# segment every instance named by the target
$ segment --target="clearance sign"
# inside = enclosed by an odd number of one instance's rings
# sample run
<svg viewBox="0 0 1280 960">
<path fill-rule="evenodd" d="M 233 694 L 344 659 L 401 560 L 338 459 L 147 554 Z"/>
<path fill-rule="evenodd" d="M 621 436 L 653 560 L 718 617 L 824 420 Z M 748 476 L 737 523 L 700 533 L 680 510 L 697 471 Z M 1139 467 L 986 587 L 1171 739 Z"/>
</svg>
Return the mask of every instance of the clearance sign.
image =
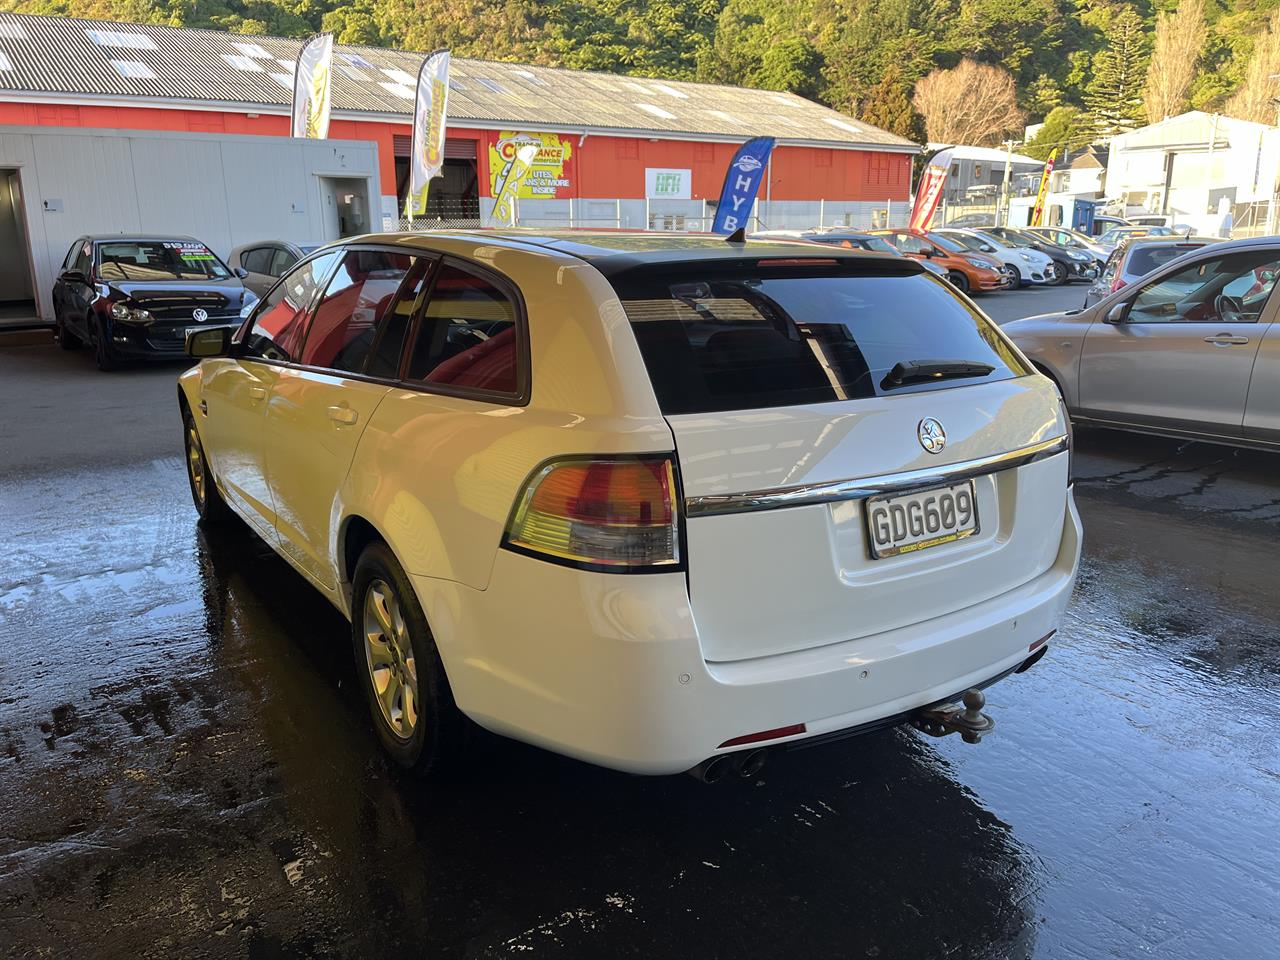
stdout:
<svg viewBox="0 0 1280 960">
<path fill-rule="evenodd" d="M 498 134 L 498 139 L 489 145 L 489 163 L 490 197 L 496 197 L 517 157 L 517 151 L 526 144 L 536 145 L 537 150 L 530 169 L 524 176 L 514 196 L 529 199 L 549 199 L 566 198 L 571 195 L 573 143 L 571 137 L 563 137 L 554 133 L 527 133 L 503 131 Z"/>
</svg>

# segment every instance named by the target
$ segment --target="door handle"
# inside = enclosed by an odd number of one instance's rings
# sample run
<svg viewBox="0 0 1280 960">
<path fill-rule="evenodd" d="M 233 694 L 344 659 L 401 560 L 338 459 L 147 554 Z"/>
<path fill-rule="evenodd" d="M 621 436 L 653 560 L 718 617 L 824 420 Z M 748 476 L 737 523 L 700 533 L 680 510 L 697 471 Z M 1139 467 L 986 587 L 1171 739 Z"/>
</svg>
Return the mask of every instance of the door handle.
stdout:
<svg viewBox="0 0 1280 960">
<path fill-rule="evenodd" d="M 208 407 L 207 400 L 201 399 L 199 402 L 199 408 L 202 415 L 207 417 L 208 413 Z"/>
<path fill-rule="evenodd" d="M 1248 337 L 1236 336 L 1225 333 L 1221 333 L 1210 337 L 1203 338 L 1205 342 L 1218 346 L 1241 345 L 1247 344 L 1250 342 Z"/>
<path fill-rule="evenodd" d="M 358 412 L 345 405 L 336 405 L 327 407 L 327 414 L 329 418 L 336 423 L 344 425 L 354 425 L 358 419 Z"/>
<path fill-rule="evenodd" d="M 267 394 L 266 388 L 262 387 L 250 387 L 249 391 L 249 395 L 251 402 L 263 400 L 266 398 Z"/>
</svg>

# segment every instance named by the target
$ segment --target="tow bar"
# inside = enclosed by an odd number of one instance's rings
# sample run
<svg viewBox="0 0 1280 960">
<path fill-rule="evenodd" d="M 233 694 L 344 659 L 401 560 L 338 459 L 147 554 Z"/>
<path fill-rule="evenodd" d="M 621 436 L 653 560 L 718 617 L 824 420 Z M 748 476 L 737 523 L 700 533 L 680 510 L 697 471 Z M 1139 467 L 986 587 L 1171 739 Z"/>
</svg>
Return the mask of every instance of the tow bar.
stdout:
<svg viewBox="0 0 1280 960">
<path fill-rule="evenodd" d="M 985 704 L 985 696 L 980 689 L 972 688 L 963 693 L 963 707 L 951 703 L 920 711 L 911 718 L 912 725 L 930 736 L 941 737 L 958 732 L 966 743 L 977 743 L 995 727 L 995 720 L 981 711 Z"/>
</svg>

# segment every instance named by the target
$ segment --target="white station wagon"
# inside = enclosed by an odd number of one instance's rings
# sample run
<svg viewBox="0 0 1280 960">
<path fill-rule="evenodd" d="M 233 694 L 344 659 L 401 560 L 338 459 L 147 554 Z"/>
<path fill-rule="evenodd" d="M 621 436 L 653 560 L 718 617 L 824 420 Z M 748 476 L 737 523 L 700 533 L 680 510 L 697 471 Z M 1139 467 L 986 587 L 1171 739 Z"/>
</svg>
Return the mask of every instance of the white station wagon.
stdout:
<svg viewBox="0 0 1280 960">
<path fill-rule="evenodd" d="M 1074 580 L 1082 536 L 1069 485 L 1069 428 L 1055 387 L 967 300 L 902 257 L 784 242 L 730 243 L 715 237 L 479 231 L 372 236 L 321 249 L 283 277 L 237 330 L 191 331 L 187 352 L 204 359 L 179 381 L 192 495 L 205 522 L 238 514 L 351 620 L 355 656 L 380 740 L 399 764 L 425 772 L 456 756 L 468 718 L 489 730 L 618 770 L 654 774 L 693 770 L 706 779 L 758 770 L 764 746 L 850 734 L 910 720 L 934 733 L 979 734 L 989 726 L 978 690 L 1038 660 L 1060 623 Z"/>
</svg>

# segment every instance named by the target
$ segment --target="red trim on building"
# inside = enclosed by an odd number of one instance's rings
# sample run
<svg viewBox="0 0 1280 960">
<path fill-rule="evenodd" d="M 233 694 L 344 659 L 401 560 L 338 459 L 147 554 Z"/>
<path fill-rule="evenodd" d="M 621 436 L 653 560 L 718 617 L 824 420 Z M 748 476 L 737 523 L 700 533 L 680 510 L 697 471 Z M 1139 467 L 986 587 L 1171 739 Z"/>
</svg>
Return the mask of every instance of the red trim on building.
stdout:
<svg viewBox="0 0 1280 960">
<path fill-rule="evenodd" d="M 673 139 L 655 139 L 565 133 L 560 136 L 573 146 L 571 186 L 560 195 L 592 199 L 643 199 L 646 168 L 674 168 L 692 170 L 692 199 L 718 199 L 725 169 L 737 145 Z M 784 145 L 774 150 L 770 182 L 760 188 L 760 199 L 815 201 L 906 201 L 910 190 L 911 157 L 903 153 Z M 16 103 L 0 103 L 0 124 L 288 136 L 288 116 L 214 111 L 196 109 Z M 394 134 L 410 134 L 410 123 L 334 119 L 329 127 L 331 138 L 378 143 L 382 193 L 395 194 Z M 497 141 L 499 130 L 449 127 L 450 138 L 476 139 L 479 181 L 483 193 L 489 187 L 489 144 Z"/>
</svg>

